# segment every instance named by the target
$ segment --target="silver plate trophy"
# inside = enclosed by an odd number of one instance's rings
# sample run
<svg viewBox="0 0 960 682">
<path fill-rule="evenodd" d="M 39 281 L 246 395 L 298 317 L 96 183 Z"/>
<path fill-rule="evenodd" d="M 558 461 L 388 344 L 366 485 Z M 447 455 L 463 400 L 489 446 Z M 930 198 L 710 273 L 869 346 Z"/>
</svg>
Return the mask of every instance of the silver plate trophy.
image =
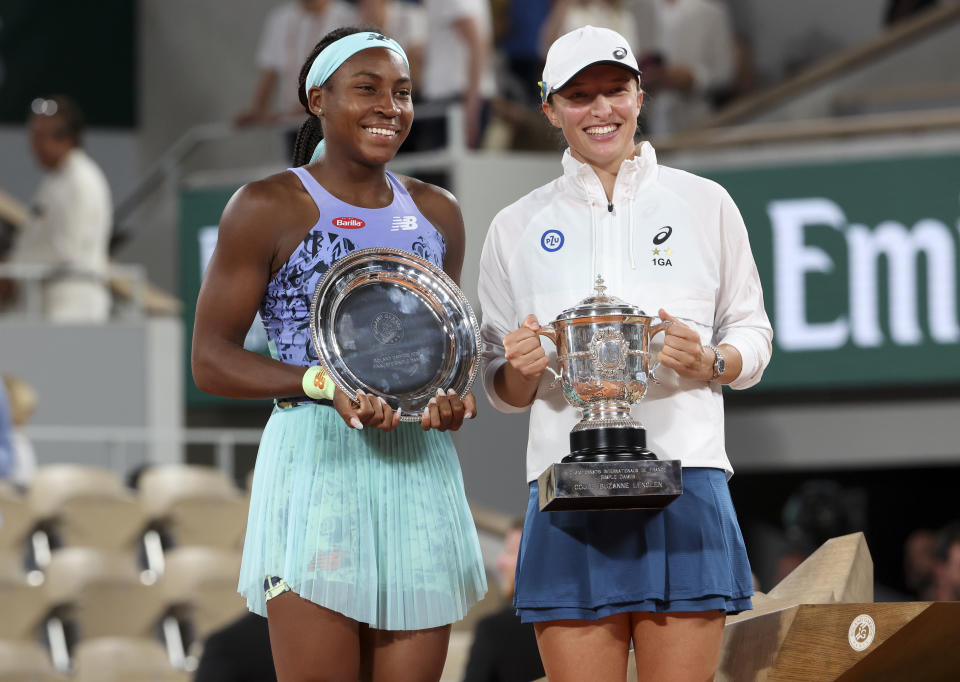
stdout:
<svg viewBox="0 0 960 682">
<path fill-rule="evenodd" d="M 632 416 L 630 407 L 643 399 L 659 363 L 651 363 L 650 340 L 670 323 L 654 324 L 655 318 L 607 293 L 602 277 L 598 277 L 593 295 L 560 313 L 555 320 L 537 331 L 557 345 L 558 372 L 549 367 L 567 402 L 582 411 L 582 418 L 569 433 L 571 453 L 539 475 L 539 506 L 542 511 L 662 508 L 683 493 L 680 460 L 660 460 L 646 446 L 646 431 Z"/>
<path fill-rule="evenodd" d="M 455 391 L 462 397 L 468 392 L 478 373 L 480 340 L 479 326 L 469 302 L 454 281 L 436 265 L 405 251 L 388 248 L 369 248 L 354 252 L 333 263 L 315 289 L 310 311 L 310 331 L 318 357 L 337 386 L 348 395 L 355 395 L 358 389 L 387 401 L 393 409 L 400 409 L 402 421 L 419 421 L 424 408 L 439 389 Z"/>
</svg>

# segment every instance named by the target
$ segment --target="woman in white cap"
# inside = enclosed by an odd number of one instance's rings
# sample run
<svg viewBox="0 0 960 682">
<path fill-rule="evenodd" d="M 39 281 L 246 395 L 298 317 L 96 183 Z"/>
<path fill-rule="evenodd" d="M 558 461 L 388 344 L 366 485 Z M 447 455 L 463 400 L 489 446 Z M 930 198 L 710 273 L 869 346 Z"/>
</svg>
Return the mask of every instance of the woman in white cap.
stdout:
<svg viewBox="0 0 960 682">
<path fill-rule="evenodd" d="M 567 141 L 562 176 L 500 211 L 490 227 L 482 255 L 479 294 L 483 309 L 484 385 L 491 402 L 503 412 L 531 411 L 526 463 L 530 492 L 517 572 L 514 603 L 524 621 L 533 622 L 549 680 L 624 680 L 631 639 L 642 680 L 711 680 L 717 664 L 725 615 L 751 608 L 752 582 L 748 559 L 727 486 L 732 470 L 724 448 L 722 385 L 744 389 L 758 382 L 770 358 L 772 334 L 744 223 L 730 196 L 718 184 L 659 164 L 650 143 L 636 144 L 637 120 L 643 100 L 636 60 L 624 38 L 610 30 L 586 26 L 558 38 L 549 50 L 541 84 L 543 111 Z M 662 511 L 539 512 L 537 476 L 569 452 L 568 434 L 579 417 L 543 375 L 549 359 L 534 330 L 590 293 L 599 274 L 612 294 L 670 322 L 659 355 L 661 385 L 652 384 L 639 409 L 651 449 L 662 458 L 682 461 L 684 493 Z"/>
</svg>

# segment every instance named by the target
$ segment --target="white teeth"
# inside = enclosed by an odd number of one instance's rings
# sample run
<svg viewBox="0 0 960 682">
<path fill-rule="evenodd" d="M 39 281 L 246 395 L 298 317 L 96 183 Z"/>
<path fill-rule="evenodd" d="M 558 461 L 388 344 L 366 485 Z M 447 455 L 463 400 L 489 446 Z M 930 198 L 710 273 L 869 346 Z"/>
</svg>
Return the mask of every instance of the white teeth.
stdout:
<svg viewBox="0 0 960 682">
<path fill-rule="evenodd" d="M 395 130 L 384 129 L 371 127 L 365 129 L 374 134 L 389 136 L 393 136 L 397 134 Z"/>
<path fill-rule="evenodd" d="M 596 126 L 585 129 L 587 133 L 593 135 L 600 135 L 609 133 L 614 131 L 617 129 L 617 125 L 612 125 L 600 126 Z"/>
</svg>

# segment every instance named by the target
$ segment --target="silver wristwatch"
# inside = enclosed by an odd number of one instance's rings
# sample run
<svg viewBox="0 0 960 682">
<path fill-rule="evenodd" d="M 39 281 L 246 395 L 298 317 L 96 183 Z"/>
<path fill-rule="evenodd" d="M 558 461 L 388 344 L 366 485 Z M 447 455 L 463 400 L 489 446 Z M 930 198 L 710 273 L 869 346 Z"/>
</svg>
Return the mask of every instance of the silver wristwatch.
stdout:
<svg viewBox="0 0 960 682">
<path fill-rule="evenodd" d="M 723 356 L 718 347 L 711 345 L 707 345 L 708 348 L 713 351 L 715 358 L 713 366 L 713 375 L 712 379 L 716 379 L 724 373 L 725 369 L 725 362 Z"/>
</svg>

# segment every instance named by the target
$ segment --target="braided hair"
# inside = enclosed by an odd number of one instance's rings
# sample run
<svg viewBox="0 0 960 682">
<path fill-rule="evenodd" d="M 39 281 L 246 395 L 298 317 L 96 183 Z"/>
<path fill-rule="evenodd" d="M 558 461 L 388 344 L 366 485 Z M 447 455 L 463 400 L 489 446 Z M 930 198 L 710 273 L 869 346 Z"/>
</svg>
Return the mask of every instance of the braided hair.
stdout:
<svg viewBox="0 0 960 682">
<path fill-rule="evenodd" d="M 315 149 L 324 136 L 320 119 L 311 111 L 306 90 L 306 82 L 310 69 L 318 55 L 327 47 L 333 43 L 349 35 L 369 31 L 379 32 L 379 29 L 368 27 L 341 27 L 328 32 L 313 49 L 300 70 L 298 85 L 298 97 L 308 116 L 300 128 L 295 140 L 293 155 L 293 166 L 300 166 L 308 164 Z"/>
</svg>

